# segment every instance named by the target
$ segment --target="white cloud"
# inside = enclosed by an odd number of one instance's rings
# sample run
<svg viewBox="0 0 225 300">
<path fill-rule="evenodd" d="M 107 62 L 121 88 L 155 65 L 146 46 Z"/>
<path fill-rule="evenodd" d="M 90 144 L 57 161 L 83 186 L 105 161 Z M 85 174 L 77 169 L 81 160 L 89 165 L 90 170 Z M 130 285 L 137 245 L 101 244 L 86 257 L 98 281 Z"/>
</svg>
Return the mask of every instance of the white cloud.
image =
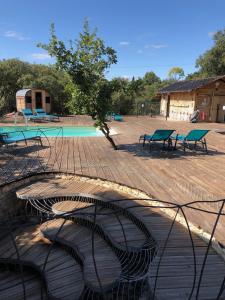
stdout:
<svg viewBox="0 0 225 300">
<path fill-rule="evenodd" d="M 208 36 L 212 38 L 215 34 L 216 32 L 217 31 L 212 32 L 214 31 L 210 32 L 208 32 Z"/>
<path fill-rule="evenodd" d="M 26 37 L 21 33 L 14 31 L 7 31 L 5 32 L 4 32 L 3 36 L 9 38 L 11 38 L 22 41 L 24 40 L 28 40 L 31 38 L 27 37 Z"/>
<path fill-rule="evenodd" d="M 151 48 L 158 49 L 165 48 L 169 46 L 166 44 L 152 44 L 150 45 L 145 45 L 144 48 L 147 49 Z"/>
<path fill-rule="evenodd" d="M 119 44 L 122 46 L 129 46 L 130 44 L 130 42 L 128 41 L 121 41 Z"/>
<path fill-rule="evenodd" d="M 35 53 L 31 54 L 31 57 L 34 59 L 38 60 L 42 60 L 51 59 L 51 56 L 49 54 L 45 53 Z"/>
</svg>

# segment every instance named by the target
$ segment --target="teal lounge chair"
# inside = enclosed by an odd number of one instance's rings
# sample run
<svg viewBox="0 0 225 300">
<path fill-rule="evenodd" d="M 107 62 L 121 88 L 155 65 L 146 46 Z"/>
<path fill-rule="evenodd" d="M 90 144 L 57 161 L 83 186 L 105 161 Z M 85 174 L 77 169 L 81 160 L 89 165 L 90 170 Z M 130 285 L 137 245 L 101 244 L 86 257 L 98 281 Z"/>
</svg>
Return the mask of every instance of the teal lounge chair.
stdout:
<svg viewBox="0 0 225 300">
<path fill-rule="evenodd" d="M 56 115 L 47 114 L 44 110 L 39 108 L 38 110 L 38 108 L 34 110 L 36 114 L 36 116 L 46 119 L 50 120 L 51 121 L 55 121 L 55 120 L 59 121 L 59 117 Z"/>
<path fill-rule="evenodd" d="M 32 110 L 28 108 L 25 109 L 22 109 L 22 113 L 25 119 L 28 120 L 37 120 L 41 118 L 35 115 L 33 115 Z"/>
<path fill-rule="evenodd" d="M 8 145 L 13 143 L 17 143 L 23 141 L 24 141 L 27 146 L 27 140 L 38 140 L 36 141 L 40 142 L 41 146 L 43 146 L 41 138 L 41 136 L 37 134 L 37 131 L 32 132 L 30 131 L 16 131 L 12 132 L 0 132 L 0 144 L 4 145 Z"/>
<path fill-rule="evenodd" d="M 139 139 L 139 144 L 142 140 L 143 142 L 143 148 L 144 146 L 146 141 L 148 141 L 150 146 L 150 150 L 151 152 L 151 147 L 152 143 L 157 142 L 163 142 L 163 147 L 165 147 L 165 143 L 168 142 L 168 147 L 169 149 L 172 144 L 171 135 L 173 134 L 175 130 L 168 129 L 158 129 L 151 135 L 145 134 L 140 136 Z"/>
<path fill-rule="evenodd" d="M 117 121 L 121 122 L 122 120 L 123 122 L 123 117 L 120 115 L 119 114 L 115 114 L 114 116 L 114 120 Z"/>
<path fill-rule="evenodd" d="M 186 136 L 177 134 L 177 135 L 172 137 L 173 141 L 174 139 L 175 141 L 174 149 L 176 149 L 177 142 L 180 142 L 183 146 L 183 150 L 186 151 L 187 146 L 189 149 L 190 144 L 194 144 L 194 149 L 196 149 L 197 145 L 200 144 L 201 144 L 202 148 L 208 153 L 207 144 L 205 137 L 205 135 L 211 130 L 197 129 L 193 129 L 195 130 L 191 130 Z"/>
</svg>

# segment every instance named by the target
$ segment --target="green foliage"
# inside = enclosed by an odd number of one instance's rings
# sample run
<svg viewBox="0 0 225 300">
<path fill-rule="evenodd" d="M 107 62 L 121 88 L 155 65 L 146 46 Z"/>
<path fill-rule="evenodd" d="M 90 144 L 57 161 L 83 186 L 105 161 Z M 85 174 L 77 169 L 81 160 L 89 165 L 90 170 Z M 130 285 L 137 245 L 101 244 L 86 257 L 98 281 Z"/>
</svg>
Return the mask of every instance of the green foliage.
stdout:
<svg viewBox="0 0 225 300">
<path fill-rule="evenodd" d="M 29 64 L 18 60 L 16 59 L 10 59 L 8 60 L 4 60 L 0 61 L 0 112 L 4 113 L 12 111 L 16 109 L 16 105 L 15 96 L 17 91 L 23 87 L 22 83 L 20 82 L 21 74 L 28 74 L 29 72 Z"/>
<path fill-rule="evenodd" d="M 132 92 L 133 92 L 130 86 L 130 82 L 126 79 L 117 77 L 111 80 L 111 85 L 112 91 L 113 91 L 111 96 L 112 106 L 112 110 L 117 113 L 124 114 L 128 114 L 132 107 L 133 103 L 133 98 L 134 96 Z"/>
<path fill-rule="evenodd" d="M 206 77 L 206 75 L 200 72 L 193 72 L 195 73 L 188 74 L 185 79 L 187 80 L 191 80 L 202 79 Z"/>
<path fill-rule="evenodd" d="M 123 78 L 118 77 L 111 80 L 111 84 L 113 87 L 113 92 L 111 97 L 112 101 L 112 105 L 113 111 L 118 112 L 122 114 L 136 114 L 138 109 L 140 111 L 141 104 L 149 102 L 148 108 L 152 99 L 155 99 L 157 92 L 162 85 L 162 83 L 160 79 L 155 73 L 151 71 L 146 73 L 143 78 L 132 78 L 132 80 L 128 80 Z"/>
<path fill-rule="evenodd" d="M 176 81 L 182 79 L 184 76 L 184 70 L 182 68 L 178 67 L 174 67 L 170 69 L 168 73 L 168 79 Z"/>
<path fill-rule="evenodd" d="M 66 101 L 72 97 L 69 91 L 65 90 L 65 86 L 66 86 L 70 79 L 68 75 L 65 72 L 56 70 L 55 66 L 50 66 L 34 64 L 31 64 L 15 59 L 6 60 L 0 61 L 0 112 L 3 113 L 11 112 L 16 110 L 16 92 L 23 88 L 34 88 L 47 90 L 50 94 L 52 99 L 52 107 L 55 112 L 60 113 L 64 113 L 66 109 L 65 106 Z"/>
<path fill-rule="evenodd" d="M 110 67 L 110 65 L 117 62 L 115 51 L 111 48 L 105 46 L 103 40 L 97 37 L 96 31 L 90 32 L 88 23 L 86 20 L 83 27 L 83 31 L 76 42 L 70 42 L 70 46 L 68 48 L 63 41 L 59 41 L 55 33 L 54 24 L 51 25 L 51 35 L 49 44 L 45 45 L 41 44 L 37 46 L 44 48 L 52 56 L 56 58 L 56 65 L 59 69 L 64 70 L 70 75 L 72 82 L 75 86 L 74 99 L 81 93 L 83 100 L 83 105 L 85 105 L 85 110 L 93 117 L 103 119 L 108 111 L 100 112 L 104 114 L 100 116 L 96 109 L 99 107 L 98 102 L 101 102 L 100 95 L 104 94 L 101 89 L 105 87 L 105 82 L 104 73 L 106 69 Z"/>
<path fill-rule="evenodd" d="M 95 124 L 100 127 L 112 144 L 114 144 L 109 135 L 109 129 L 106 123 L 107 114 L 111 108 L 110 101 L 110 97 L 111 89 L 105 79 L 105 72 L 111 65 L 117 63 L 116 51 L 110 47 L 106 47 L 103 40 L 98 37 L 95 30 L 92 32 L 90 31 L 88 21 L 84 21 L 83 32 L 79 34 L 79 39 L 74 42 L 70 40 L 70 45 L 68 46 L 62 41 L 57 38 L 55 31 L 54 24 L 51 25 L 51 32 L 49 44 L 39 44 L 38 46 L 48 51 L 51 56 L 56 58 L 56 66 L 60 69 L 65 71 L 71 78 L 72 82 L 75 86 L 75 90 L 73 92 L 73 100 L 68 104 L 71 111 L 72 105 L 77 103 L 79 95 L 81 95 L 83 109 L 96 121 Z"/>
<path fill-rule="evenodd" d="M 218 31 L 213 37 L 214 42 L 214 46 L 199 57 L 196 61 L 196 67 L 200 68 L 199 69 L 199 72 L 205 77 L 220 75 L 224 75 L 225 73 L 225 29 L 221 31 Z"/>
<path fill-rule="evenodd" d="M 148 72 L 144 75 L 143 80 L 144 84 L 146 85 L 150 85 L 154 84 L 159 83 L 161 82 L 160 78 L 152 71 L 150 72 Z"/>
</svg>

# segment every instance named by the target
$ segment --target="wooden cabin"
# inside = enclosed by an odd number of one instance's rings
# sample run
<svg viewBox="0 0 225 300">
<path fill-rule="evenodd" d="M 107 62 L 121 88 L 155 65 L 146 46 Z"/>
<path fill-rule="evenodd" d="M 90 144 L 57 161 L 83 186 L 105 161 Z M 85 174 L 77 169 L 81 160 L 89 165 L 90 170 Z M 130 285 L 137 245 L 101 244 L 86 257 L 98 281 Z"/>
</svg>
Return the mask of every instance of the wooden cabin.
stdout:
<svg viewBox="0 0 225 300">
<path fill-rule="evenodd" d="M 41 108 L 45 110 L 48 114 L 51 110 L 51 98 L 48 92 L 44 90 L 34 89 L 21 89 L 23 90 L 19 90 L 16 94 L 16 103 L 17 111 L 21 113 L 22 109 L 29 108 L 33 110 L 37 108 Z"/>
<path fill-rule="evenodd" d="M 215 122 L 225 122 L 225 76 L 218 76 L 202 79 L 176 82 L 162 89 L 158 92 L 161 96 L 160 113 L 163 116 L 172 120 L 178 120 L 189 121 L 190 117 L 194 111 L 199 110 L 200 112 L 200 121 Z"/>
</svg>

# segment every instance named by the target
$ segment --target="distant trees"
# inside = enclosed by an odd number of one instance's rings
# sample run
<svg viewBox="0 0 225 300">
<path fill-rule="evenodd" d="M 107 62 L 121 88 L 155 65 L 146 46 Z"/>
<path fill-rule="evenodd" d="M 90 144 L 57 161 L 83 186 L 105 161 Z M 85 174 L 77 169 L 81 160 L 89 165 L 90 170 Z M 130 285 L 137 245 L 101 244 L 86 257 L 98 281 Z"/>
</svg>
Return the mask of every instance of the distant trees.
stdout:
<svg viewBox="0 0 225 300">
<path fill-rule="evenodd" d="M 10 59 L 8 60 L 4 60 L 0 61 L 0 112 L 9 112 L 13 110 L 15 110 L 15 95 L 17 91 L 23 87 L 23 85 L 20 81 L 22 74 L 29 74 L 29 64 L 18 60 L 16 59 Z"/>
<path fill-rule="evenodd" d="M 161 81 L 161 79 L 152 71 L 145 73 L 144 78 L 143 76 L 143 81 L 144 85 L 150 85 L 158 83 L 162 82 Z"/>
<path fill-rule="evenodd" d="M 0 63 L 0 113 L 4 113 L 14 111 L 16 110 L 16 93 L 19 89 L 26 88 L 38 88 L 47 90 L 50 94 L 52 98 L 53 108 L 55 112 L 62 113 L 66 110 L 65 104 L 71 96 L 70 91 L 66 90 L 66 86 L 69 79 L 65 72 L 56 70 L 55 66 L 49 66 L 34 64 L 30 64 L 26 62 L 21 61 L 17 59 L 1 60 Z"/>
<path fill-rule="evenodd" d="M 183 77 L 184 79 L 184 70 L 182 68 L 178 67 L 174 67 L 170 69 L 168 73 L 168 79 L 171 80 L 177 81 L 182 79 Z"/>
<path fill-rule="evenodd" d="M 146 110 L 146 104 L 149 108 L 151 105 L 155 107 L 157 99 L 157 93 L 159 89 L 171 83 L 171 81 L 167 80 L 161 80 L 153 71 L 149 71 L 141 78 L 134 78 L 134 77 L 130 80 L 118 77 L 119 78 L 113 78 L 110 82 L 113 87 L 113 92 L 111 97 L 112 101 L 112 108 L 113 110 L 122 114 L 130 114 L 143 113 L 143 110 L 141 108 L 144 104 L 145 108 L 144 110 L 146 113 L 150 113 L 150 108 Z"/>
<path fill-rule="evenodd" d="M 208 50 L 203 54 L 196 60 L 196 67 L 200 69 L 198 73 L 205 77 L 220 75 L 224 75 L 225 73 L 225 29 L 222 30 L 215 33 L 213 37 L 214 43 L 213 47 L 209 50 Z"/>
<path fill-rule="evenodd" d="M 183 78 L 184 76 L 184 70 L 179 67 L 174 67 L 169 70 L 167 79 L 162 80 L 151 70 L 142 77 L 138 78 L 126 79 L 120 77 L 110 80 L 106 80 L 105 76 L 105 72 L 112 64 L 116 63 L 117 59 L 115 51 L 110 47 L 106 47 L 103 41 L 96 36 L 96 31 L 90 32 L 87 21 L 86 22 L 78 40 L 67 47 L 64 43 L 57 38 L 53 26 L 51 33 L 50 41 L 48 45 L 40 45 L 52 55 L 56 57 L 56 65 L 50 65 L 32 64 L 16 59 L 0 60 L 0 114 L 16 110 L 16 102 L 15 95 L 18 90 L 24 88 L 38 88 L 47 90 L 50 94 L 52 99 L 52 107 L 55 112 L 59 113 L 82 114 L 89 114 L 108 136 L 109 131 L 105 121 L 107 113 L 111 111 L 118 112 L 122 114 L 135 114 L 139 112 L 149 113 L 149 109 L 145 107 L 153 107 L 157 101 L 157 92 L 161 88 Z M 225 74 L 225 29 L 214 34 L 214 45 L 196 60 L 197 71 L 185 77 L 189 80 Z"/>
</svg>

